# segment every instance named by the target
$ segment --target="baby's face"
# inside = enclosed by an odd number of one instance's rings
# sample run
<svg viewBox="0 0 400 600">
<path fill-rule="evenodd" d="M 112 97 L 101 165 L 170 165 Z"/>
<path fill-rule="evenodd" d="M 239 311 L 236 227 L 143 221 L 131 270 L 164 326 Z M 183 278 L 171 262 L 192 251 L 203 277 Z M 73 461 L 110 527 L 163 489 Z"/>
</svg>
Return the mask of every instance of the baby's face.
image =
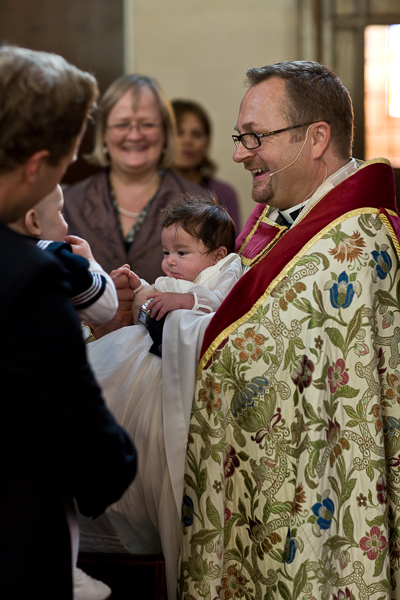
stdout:
<svg viewBox="0 0 400 600">
<path fill-rule="evenodd" d="M 164 258 L 162 262 L 162 268 L 164 272 L 168 277 L 190 281 L 194 281 L 199 274 L 206 268 L 215 264 L 218 260 L 213 252 L 207 254 L 207 249 L 202 242 L 198 240 L 186 232 L 178 225 L 174 225 L 162 229 L 161 235 L 162 249 L 164 254 Z"/>
<path fill-rule="evenodd" d="M 58 184 L 55 189 L 38 203 L 35 207 L 41 230 L 41 238 L 45 240 L 63 241 L 67 233 L 68 226 L 63 216 L 62 212 L 64 204 L 64 200 L 61 187 Z"/>
</svg>

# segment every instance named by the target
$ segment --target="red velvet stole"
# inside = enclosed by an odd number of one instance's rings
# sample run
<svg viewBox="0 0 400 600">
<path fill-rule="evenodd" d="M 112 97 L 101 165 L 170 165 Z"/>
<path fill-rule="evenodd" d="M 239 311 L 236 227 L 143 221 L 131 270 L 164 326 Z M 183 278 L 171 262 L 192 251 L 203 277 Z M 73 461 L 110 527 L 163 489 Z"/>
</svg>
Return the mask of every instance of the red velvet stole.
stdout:
<svg viewBox="0 0 400 600">
<path fill-rule="evenodd" d="M 381 208 L 397 212 L 393 169 L 385 162 L 372 162 L 361 168 L 330 191 L 313 206 L 298 225 L 287 230 L 284 234 L 262 259 L 241 277 L 217 311 L 206 330 L 201 351 L 202 356 L 219 334 L 249 311 L 287 264 L 303 247 L 311 239 L 334 220 L 351 211 L 368 207 L 377 209 Z M 255 252 L 251 252 L 251 238 L 245 256 L 260 253 L 260 236 L 256 236 Z M 243 242 L 252 228 L 246 224 L 243 233 L 239 236 Z M 276 232 L 276 227 L 263 223 L 263 230 L 270 229 Z"/>
</svg>

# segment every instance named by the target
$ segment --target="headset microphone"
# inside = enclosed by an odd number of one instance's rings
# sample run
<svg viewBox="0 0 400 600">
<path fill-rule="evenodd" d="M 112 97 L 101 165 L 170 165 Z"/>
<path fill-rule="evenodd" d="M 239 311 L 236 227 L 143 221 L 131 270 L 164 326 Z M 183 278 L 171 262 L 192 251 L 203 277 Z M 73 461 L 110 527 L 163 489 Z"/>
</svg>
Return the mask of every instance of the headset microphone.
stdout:
<svg viewBox="0 0 400 600">
<path fill-rule="evenodd" d="M 297 161 L 301 154 L 307 142 L 308 138 L 308 134 L 310 129 L 312 125 L 310 125 L 307 130 L 306 135 L 306 137 L 302 147 L 296 158 L 290 163 L 284 167 L 274 172 L 270 173 L 269 172 L 270 177 L 288 168 L 294 164 Z"/>
</svg>

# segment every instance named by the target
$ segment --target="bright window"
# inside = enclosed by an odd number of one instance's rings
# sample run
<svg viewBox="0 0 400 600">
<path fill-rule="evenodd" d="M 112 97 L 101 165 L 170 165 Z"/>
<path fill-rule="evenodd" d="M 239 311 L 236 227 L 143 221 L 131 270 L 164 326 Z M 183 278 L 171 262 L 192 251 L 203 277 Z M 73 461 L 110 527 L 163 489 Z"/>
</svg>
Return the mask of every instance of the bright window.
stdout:
<svg viewBox="0 0 400 600">
<path fill-rule="evenodd" d="M 378 157 L 384 157 L 389 159 L 394 167 L 400 167 L 400 25 L 380 26 L 373 25 L 365 28 L 365 69 L 364 73 L 365 87 L 365 149 L 366 159 Z"/>
</svg>

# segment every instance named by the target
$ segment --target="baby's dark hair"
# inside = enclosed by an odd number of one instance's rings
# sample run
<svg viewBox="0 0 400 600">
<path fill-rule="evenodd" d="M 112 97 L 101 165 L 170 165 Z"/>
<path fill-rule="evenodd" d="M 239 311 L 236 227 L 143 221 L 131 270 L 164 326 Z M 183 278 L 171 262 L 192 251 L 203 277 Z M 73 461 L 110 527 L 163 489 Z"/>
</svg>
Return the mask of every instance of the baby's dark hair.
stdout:
<svg viewBox="0 0 400 600">
<path fill-rule="evenodd" d="M 224 206 L 220 204 L 215 194 L 199 195 L 187 193 L 179 196 L 169 203 L 161 212 L 161 226 L 163 229 L 174 225 L 178 225 L 190 235 L 202 242 L 210 253 L 222 246 L 226 247 L 228 254 L 234 252 L 236 232 L 235 225 Z"/>
</svg>

